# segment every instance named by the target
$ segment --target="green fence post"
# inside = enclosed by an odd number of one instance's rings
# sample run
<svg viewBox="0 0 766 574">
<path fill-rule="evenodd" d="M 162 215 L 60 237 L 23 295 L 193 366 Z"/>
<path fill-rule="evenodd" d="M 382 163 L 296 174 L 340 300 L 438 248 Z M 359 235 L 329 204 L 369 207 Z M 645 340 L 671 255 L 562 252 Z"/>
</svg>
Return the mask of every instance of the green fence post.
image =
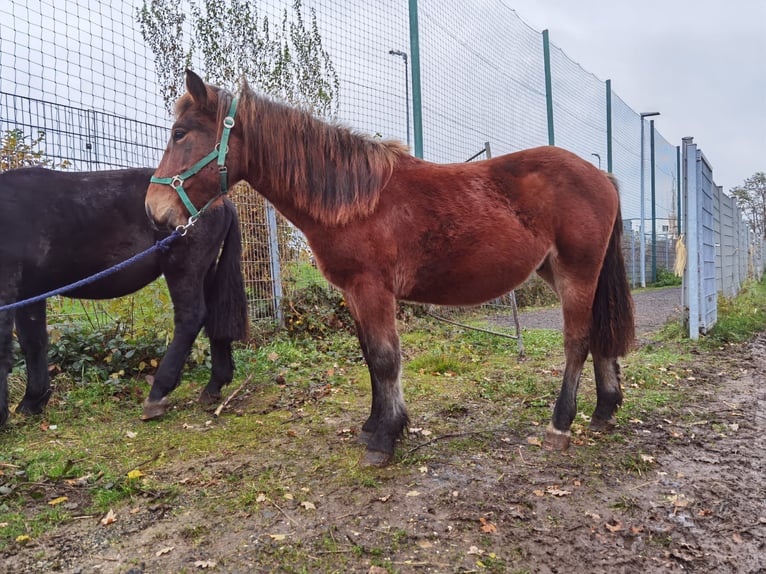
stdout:
<svg viewBox="0 0 766 574">
<path fill-rule="evenodd" d="M 548 141 L 549 145 L 555 145 L 553 112 L 552 91 L 552 83 L 550 54 L 549 31 L 546 29 L 542 31 L 545 74 L 546 102 L 547 109 Z"/>
<path fill-rule="evenodd" d="M 418 27 L 417 0 L 409 0 L 410 47 L 411 63 L 412 87 L 413 125 L 414 147 L 414 153 L 416 157 L 423 158 L 422 103 L 422 97 L 420 75 L 419 34 Z"/>
<path fill-rule="evenodd" d="M 611 80 L 607 79 L 605 83 L 606 85 L 606 116 L 607 138 L 607 173 L 613 173 L 612 127 L 612 99 Z"/>
<path fill-rule="evenodd" d="M 652 283 L 657 283 L 657 200 L 655 199 L 656 191 L 654 167 L 654 120 L 649 120 L 649 162 L 651 166 L 650 174 L 652 187 Z"/>
</svg>

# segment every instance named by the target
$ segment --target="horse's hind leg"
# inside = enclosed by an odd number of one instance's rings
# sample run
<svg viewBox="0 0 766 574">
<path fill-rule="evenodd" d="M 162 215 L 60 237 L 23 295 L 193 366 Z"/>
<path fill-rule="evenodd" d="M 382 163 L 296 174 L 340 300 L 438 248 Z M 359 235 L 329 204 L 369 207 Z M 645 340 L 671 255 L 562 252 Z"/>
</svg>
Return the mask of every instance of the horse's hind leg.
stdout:
<svg viewBox="0 0 766 574">
<path fill-rule="evenodd" d="M 402 434 L 409 421 L 401 387 L 401 353 L 395 322 L 395 300 L 392 294 L 376 286 L 368 285 L 345 291 L 346 298 L 356 322 L 358 338 L 370 373 L 372 392 L 372 403 L 369 417 L 362 427 L 363 435 L 366 439 L 367 449 L 362 464 L 369 466 L 385 466 L 392 460 L 396 441 Z"/>
<path fill-rule="evenodd" d="M 12 337 L 14 314 L 11 310 L 4 312 L 0 312 L 0 426 L 4 426 L 7 422 L 9 417 L 9 399 L 7 379 L 13 362 L 12 343 Z"/>
<path fill-rule="evenodd" d="M 232 355 L 231 345 L 231 341 L 218 339 L 210 339 L 211 365 L 211 375 L 209 381 L 206 386 L 201 392 L 199 398 L 200 403 L 209 405 L 220 401 L 222 397 L 222 388 L 232 381 L 235 367 Z"/>
<path fill-rule="evenodd" d="M 18 309 L 16 313 L 16 325 L 19 342 L 25 359 L 27 374 L 27 384 L 25 394 L 15 412 L 26 414 L 39 414 L 47 404 L 52 393 L 49 376 L 47 351 L 48 347 L 48 338 L 46 328 L 46 304 L 44 300 Z"/>
<path fill-rule="evenodd" d="M 543 446 L 550 450 L 567 450 L 570 440 L 570 427 L 576 415 L 576 397 L 583 368 L 589 349 L 587 336 L 569 339 L 565 335 L 565 349 L 566 361 L 561 389 L 555 405 L 551 422 L 546 431 Z"/>
<path fill-rule="evenodd" d="M 592 431 L 608 431 L 615 427 L 615 413 L 622 403 L 623 397 L 620 379 L 620 369 L 616 358 L 599 356 L 594 353 L 593 359 L 597 393 L 597 403 L 589 426 Z"/>
</svg>

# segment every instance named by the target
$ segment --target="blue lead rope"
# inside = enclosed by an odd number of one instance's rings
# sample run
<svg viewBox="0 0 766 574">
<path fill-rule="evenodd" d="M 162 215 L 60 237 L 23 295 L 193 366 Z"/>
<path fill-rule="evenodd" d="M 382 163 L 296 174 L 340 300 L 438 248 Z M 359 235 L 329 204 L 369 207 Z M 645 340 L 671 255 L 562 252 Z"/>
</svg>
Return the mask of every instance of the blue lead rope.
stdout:
<svg viewBox="0 0 766 574">
<path fill-rule="evenodd" d="M 85 286 L 117 272 L 158 250 L 167 250 L 171 242 L 184 234 L 185 230 L 177 229 L 167 237 L 157 242 L 149 248 L 139 253 L 124 261 L 84 279 L 37 296 L 0 307 L 0 312 L 3 312 L 41 301 L 53 296 L 62 294 L 77 288 Z"/>
</svg>

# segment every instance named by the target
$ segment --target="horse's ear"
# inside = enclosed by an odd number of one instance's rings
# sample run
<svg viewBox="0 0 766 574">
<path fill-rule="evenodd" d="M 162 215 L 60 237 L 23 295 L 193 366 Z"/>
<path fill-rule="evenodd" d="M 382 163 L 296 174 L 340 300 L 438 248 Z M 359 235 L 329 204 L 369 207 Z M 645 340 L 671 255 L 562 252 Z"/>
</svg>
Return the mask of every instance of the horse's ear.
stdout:
<svg viewBox="0 0 766 574">
<path fill-rule="evenodd" d="M 207 89 L 203 80 L 191 70 L 187 69 L 186 72 L 186 87 L 188 92 L 197 105 L 201 107 L 207 105 Z"/>
</svg>

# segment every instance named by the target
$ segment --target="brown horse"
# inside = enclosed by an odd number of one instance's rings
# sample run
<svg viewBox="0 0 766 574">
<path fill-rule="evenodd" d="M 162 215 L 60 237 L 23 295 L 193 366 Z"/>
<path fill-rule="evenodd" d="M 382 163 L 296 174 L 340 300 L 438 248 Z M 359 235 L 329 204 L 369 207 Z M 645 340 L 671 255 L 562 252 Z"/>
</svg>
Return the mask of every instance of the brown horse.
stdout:
<svg viewBox="0 0 766 574">
<path fill-rule="evenodd" d="M 566 449 L 576 409 L 576 392 L 589 350 L 593 358 L 598 401 L 589 426 L 596 430 L 610 429 L 622 397 L 618 359 L 630 350 L 634 335 L 633 307 L 620 247 L 622 226 L 617 189 L 609 177 L 588 162 L 561 148 L 541 147 L 478 162 L 438 165 L 412 157 L 400 143 L 379 141 L 324 122 L 307 113 L 253 93 L 245 84 L 237 102 L 229 92 L 206 84 L 196 75 L 187 71 L 187 93 L 178 100 L 170 141 L 148 191 L 145 208 L 158 225 L 174 227 L 185 222 L 189 214 L 174 189 L 198 207 L 214 198 L 218 173 L 214 166 L 197 167 L 199 159 L 229 137 L 226 162 L 231 181 L 246 180 L 305 234 L 321 271 L 330 282 L 342 290 L 354 318 L 361 348 L 370 372 L 373 404 L 362 434 L 367 446 L 364 463 L 378 466 L 390 463 L 396 442 L 409 421 L 402 393 L 400 344 L 395 322 L 396 299 L 446 305 L 475 305 L 510 291 L 535 271 L 557 292 L 563 309 L 566 363 L 562 385 L 543 444 L 552 449 Z"/>
</svg>

